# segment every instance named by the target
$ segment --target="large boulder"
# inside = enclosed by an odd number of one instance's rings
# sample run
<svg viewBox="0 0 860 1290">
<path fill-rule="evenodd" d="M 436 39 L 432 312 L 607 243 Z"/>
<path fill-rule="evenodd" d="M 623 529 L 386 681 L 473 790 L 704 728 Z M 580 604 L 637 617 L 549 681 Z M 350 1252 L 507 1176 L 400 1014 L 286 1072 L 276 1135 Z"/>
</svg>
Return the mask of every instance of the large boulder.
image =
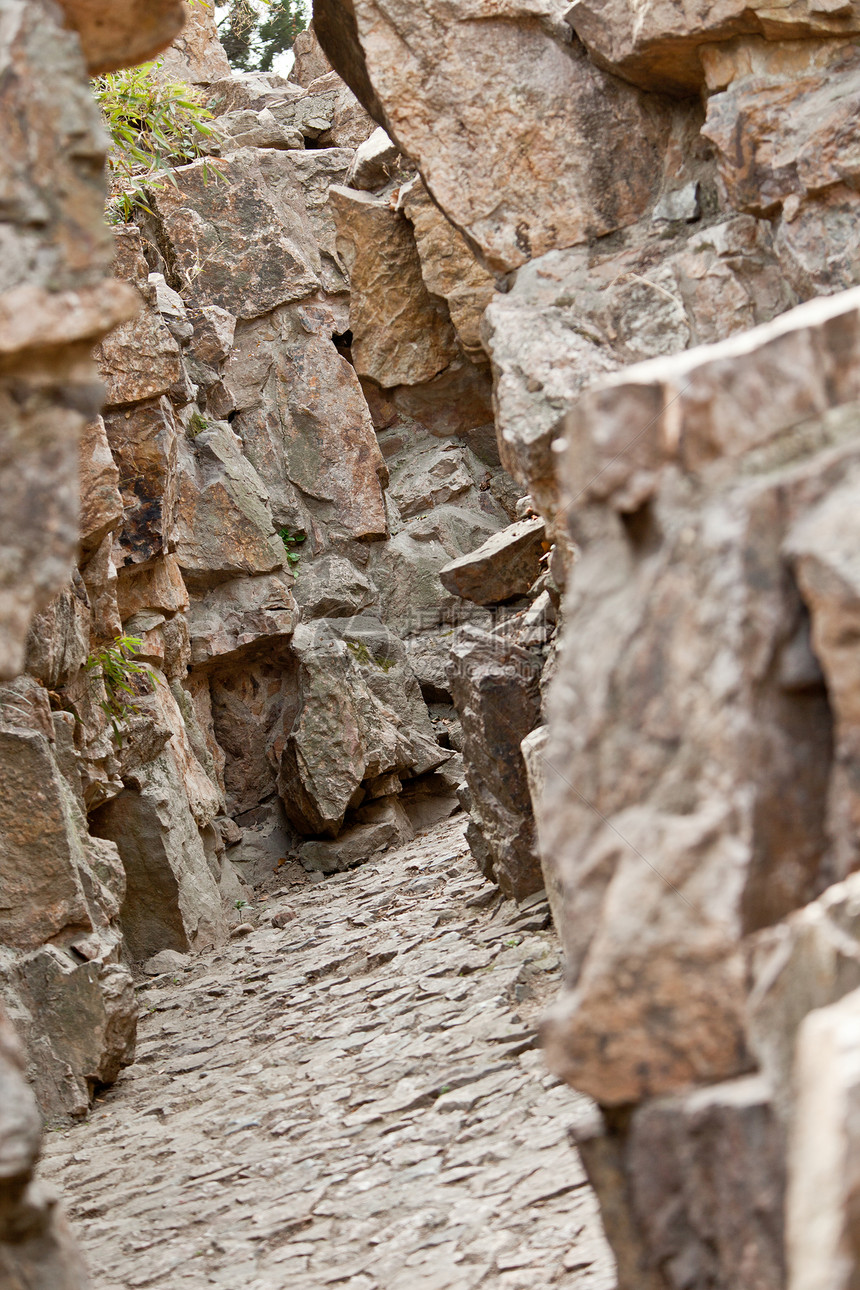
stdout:
<svg viewBox="0 0 860 1290">
<path fill-rule="evenodd" d="M 629 369 L 583 396 L 568 420 L 565 466 L 570 529 L 582 552 L 573 572 L 564 649 L 554 684 L 541 821 L 541 843 L 558 924 L 564 931 L 570 987 L 550 1034 L 553 1064 L 575 1084 L 609 1104 L 629 1103 L 691 1083 L 737 1076 L 750 1068 L 743 939 L 783 918 L 856 864 L 856 844 L 834 811 L 833 702 L 810 644 L 810 614 L 827 638 L 832 602 L 808 598 L 789 572 L 793 536 L 857 466 L 856 373 L 859 299 L 857 291 L 805 305 L 741 338 Z"/>
<path fill-rule="evenodd" d="M 667 150 L 675 113 L 674 105 L 656 95 L 650 97 L 598 69 L 543 8 L 526 2 L 490 7 L 477 21 L 469 8 L 454 12 L 444 0 L 415 6 L 403 0 L 355 0 L 350 4 L 317 4 L 316 29 L 332 63 L 401 148 L 415 162 L 433 199 L 483 256 L 490 270 L 505 272 L 550 249 L 576 244 L 636 222 L 657 199 L 667 167 Z M 370 99 L 359 82 L 362 72 L 374 87 Z"/>
<path fill-rule="evenodd" d="M 122 0 L 59 0 L 67 25 L 78 33 L 89 74 L 95 76 L 144 62 L 168 47 L 181 31 L 188 12 L 181 0 L 135 0 L 131 5 Z"/>
<path fill-rule="evenodd" d="M 459 596 L 481 605 L 497 604 L 525 594 L 540 575 L 542 557 L 549 548 L 546 538 L 546 525 L 540 517 L 521 520 L 489 538 L 477 549 L 453 561 L 440 570 L 440 580 L 445 588 Z"/>
<path fill-rule="evenodd" d="M 350 273 L 350 328 L 353 334 L 352 357 L 359 375 L 370 378 L 384 388 L 425 383 L 447 367 L 456 354 L 455 333 L 445 304 L 427 290 L 412 228 L 405 217 L 392 209 L 388 200 L 337 185 L 331 195 L 338 226 L 338 244 Z"/>
</svg>

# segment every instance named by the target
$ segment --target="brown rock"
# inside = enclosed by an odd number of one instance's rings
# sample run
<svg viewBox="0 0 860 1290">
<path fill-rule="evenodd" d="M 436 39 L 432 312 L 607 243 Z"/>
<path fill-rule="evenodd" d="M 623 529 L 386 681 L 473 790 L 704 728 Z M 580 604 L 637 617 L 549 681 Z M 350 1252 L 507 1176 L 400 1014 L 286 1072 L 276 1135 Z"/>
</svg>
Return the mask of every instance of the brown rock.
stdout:
<svg viewBox="0 0 860 1290">
<path fill-rule="evenodd" d="M 212 732 L 210 746 L 217 741 L 213 754 L 224 762 L 223 773 L 228 812 L 233 816 L 252 810 L 275 795 L 277 788 L 277 768 L 266 752 L 281 724 L 290 725 L 297 707 L 296 662 L 287 651 L 273 651 L 273 659 L 243 660 L 241 667 L 215 667 L 208 676 L 209 718 Z M 195 688 L 195 703 L 198 713 L 207 700 Z M 272 862 L 284 853 L 283 846 L 270 860 L 267 873 L 271 871 Z M 188 684 L 199 686 L 199 673 L 193 673 Z"/>
<path fill-rule="evenodd" d="M 105 139 L 98 112 L 87 85 L 77 37 L 58 26 L 58 10 L 23 3 L 10 9 L 0 37 L 0 74 L 3 118 L 9 125 L 0 169 L 5 214 L 0 235 L 0 542 L 0 676 L 12 676 L 22 667 L 24 645 L 32 616 L 44 608 L 70 577 L 77 545 L 78 509 L 78 439 L 83 426 L 98 413 L 99 391 L 87 350 L 113 323 L 130 316 L 128 287 L 108 281 L 112 240 L 103 220 L 102 164 Z"/>
<path fill-rule="evenodd" d="M 192 305 L 216 305 L 241 318 L 252 318 L 268 312 L 280 304 L 311 294 L 319 287 L 318 252 L 303 206 L 292 189 L 285 200 L 267 180 L 270 175 L 275 182 L 284 176 L 284 153 L 242 149 L 219 163 L 206 158 L 173 171 L 176 184 L 167 184 L 152 196 L 162 239 L 170 247 L 185 299 Z M 213 178 L 212 169 L 216 166 L 223 179 Z"/>
<path fill-rule="evenodd" d="M 453 561 L 440 570 L 439 577 L 444 587 L 457 595 L 482 605 L 496 604 L 525 594 L 539 575 L 541 558 L 547 545 L 544 520 L 538 517 L 519 521 L 487 539 L 478 549 Z"/>
<path fill-rule="evenodd" d="M 784 1147 L 782 1130 L 772 1113 L 766 1084 L 760 1077 L 750 1077 L 644 1104 L 631 1115 L 610 1116 L 606 1125 L 591 1122 L 575 1135 L 589 1178 L 597 1193 L 610 1241 L 618 1255 L 619 1290 L 680 1290 L 680 1286 L 729 1288 L 744 1285 L 779 1290 L 785 1285 L 783 1249 Z"/>
<path fill-rule="evenodd" d="M 292 633 L 298 620 L 299 612 L 291 591 L 290 582 L 285 576 L 275 573 L 254 578 L 236 579 L 213 588 L 201 599 L 194 601 L 187 617 L 191 644 L 190 662 L 195 666 L 211 661 L 236 663 L 239 655 L 244 656 L 284 644 Z"/>
<path fill-rule="evenodd" d="M 69 925 L 92 926 L 77 864 L 82 858 L 64 785 L 50 751 L 48 740 L 42 735 L 26 730 L 0 730 L 0 845 L 0 889 L 3 893 L 0 926 L 3 944 L 22 949 L 35 949 Z M 22 815 L 19 804 L 28 802 L 28 811 Z"/>
<path fill-rule="evenodd" d="M 41 1141 L 41 1120 L 33 1094 L 25 1079 L 23 1053 L 5 1011 L 0 1004 L 0 1194 L 0 1277 L 10 1286 L 26 1285 L 34 1290 L 88 1290 L 90 1283 L 80 1254 L 63 1213 L 51 1191 L 32 1181 Z"/>
<path fill-rule="evenodd" d="M 146 288 L 145 306 L 132 321 L 120 324 L 96 348 L 95 355 L 105 387 L 105 404 L 109 407 L 134 403 L 164 394 L 179 381 L 182 375 L 181 355 L 177 344 L 151 300 L 146 298 L 155 294 Z"/>
<path fill-rule="evenodd" d="M 382 487 L 388 476 L 354 369 L 332 344 L 332 331 L 340 325 L 325 306 L 310 304 L 279 311 L 240 330 L 233 355 L 225 367 L 224 383 L 241 411 L 233 423 L 243 439 L 245 452 L 267 485 L 276 522 L 295 532 L 306 527 L 303 514 L 308 508 L 319 520 L 313 545 L 334 540 L 338 536 L 378 539 L 388 532 Z"/>
<path fill-rule="evenodd" d="M 86 591 L 91 613 L 90 636 L 91 649 L 113 641 L 121 634 L 122 627 L 117 598 L 118 582 L 117 573 L 112 556 L 112 537 L 108 534 L 80 571 Z"/>
<path fill-rule="evenodd" d="M 169 614 L 180 612 L 188 608 L 189 598 L 175 555 L 165 554 L 143 568 L 132 565 L 123 570 L 118 581 L 117 597 L 120 615 L 124 621 L 144 610 L 154 610 Z"/>
<path fill-rule="evenodd" d="M 860 1051 L 860 992 L 855 991 L 838 1002 L 808 1014 L 799 1031 L 794 1079 L 797 1098 L 789 1154 L 789 1176 L 786 1212 L 789 1282 L 793 1290 L 808 1290 L 825 1285 L 836 1290 L 848 1290 L 857 1265 L 855 1210 L 857 1187 L 856 1109 L 858 1102 L 857 1062 Z"/>
<path fill-rule="evenodd" d="M 857 293 L 806 304 L 744 337 L 628 369 L 585 395 L 571 416 L 565 468 L 571 502 L 570 529 L 581 550 L 569 583 L 565 649 L 554 685 L 540 830 L 558 926 L 563 926 L 572 988 L 550 1039 L 553 1063 L 575 1084 L 614 1104 L 744 1072 L 749 1064 L 742 939 L 804 904 L 853 861 L 852 830 L 829 812 L 839 781 L 833 758 L 833 710 L 809 641 L 809 622 L 799 589 L 787 575 L 782 545 L 855 469 L 857 457 L 854 362 Z M 810 521 L 810 555 L 821 540 L 820 517 Z M 578 647 L 587 624 L 589 650 Z"/>
<path fill-rule="evenodd" d="M 534 818 L 525 766 L 520 749 L 521 742 L 540 721 L 540 678 L 542 659 L 489 633 L 468 626 L 458 633 L 451 648 L 449 683 L 463 731 L 465 768 L 473 823 L 467 835 L 483 873 L 497 882 L 505 894 L 521 900 L 544 887 L 544 880 L 536 843 Z"/>
<path fill-rule="evenodd" d="M 179 432 L 170 403 L 165 397 L 125 411 L 115 411 L 104 418 L 109 443 L 120 474 L 119 484 L 124 506 L 122 527 L 116 533 L 115 562 L 118 568 L 149 563 L 164 552 L 171 538 L 177 495 L 177 449 Z"/>
<path fill-rule="evenodd" d="M 646 5 L 636 7 L 627 0 L 611 0 L 610 5 L 598 5 L 592 0 L 576 0 L 565 17 L 598 64 L 647 89 L 683 95 L 700 89 L 704 80 L 700 48 L 747 33 L 775 41 L 790 41 L 805 37 L 845 36 L 860 30 L 860 11 L 852 2 L 837 9 L 816 6 L 803 0 L 778 7 L 757 2 L 749 4 L 744 0 L 725 0 L 717 6 L 701 3 L 677 7 L 662 0 L 650 0 Z"/>
<path fill-rule="evenodd" d="M 500 450 L 505 469 L 530 489 L 542 513 L 551 517 L 558 507 L 556 463 L 551 444 L 558 434 L 558 412 L 617 367 L 681 350 L 692 344 L 709 343 L 771 319 L 797 301 L 777 265 L 770 224 L 744 215 L 705 229 L 693 225 L 667 242 L 658 225 L 640 226 L 615 238 L 611 247 L 573 248 L 538 258 L 521 269 L 509 294 L 496 294 L 485 313 L 484 329 L 493 368 Z"/>
<path fill-rule="evenodd" d="M 466 241 L 430 198 L 419 178 L 401 188 L 398 205 L 413 226 L 424 282 L 430 294 L 447 300 L 452 322 L 465 352 L 478 361 L 485 361 L 480 328 L 483 313 L 495 294 L 495 278 L 480 265 Z"/>
<path fill-rule="evenodd" d="M 306 88 L 315 80 L 329 73 L 332 69 L 316 37 L 312 22 L 308 28 L 297 36 L 293 44 L 294 62 L 288 78 L 298 85 Z"/>
<path fill-rule="evenodd" d="M 112 456 L 103 421 L 99 416 L 85 427 L 80 446 L 80 463 L 81 511 L 80 520 L 81 548 L 85 554 L 94 550 L 122 518 L 123 508 L 122 498 L 118 488 L 119 472 Z"/>
<path fill-rule="evenodd" d="M 186 10 L 180 0 L 137 0 L 131 5 L 120 0 L 59 0 L 68 26 L 78 33 L 90 75 L 99 75 L 144 62 L 168 47 L 181 30 L 186 17 Z"/>
<path fill-rule="evenodd" d="M 229 62 L 218 37 L 214 9 L 211 4 L 197 2 L 188 4 L 186 0 L 184 25 L 160 60 L 159 80 L 178 81 L 194 85 L 207 85 L 231 75 Z"/>
<path fill-rule="evenodd" d="M 262 480 L 242 452 L 241 443 L 228 424 L 215 423 L 192 440 L 183 437 L 178 446 L 178 482 L 176 511 L 173 529 L 176 559 L 189 590 L 199 590 L 240 574 L 270 573 L 284 564 L 283 542 L 274 532 L 268 496 Z"/>
<path fill-rule="evenodd" d="M 476 22 L 470 12 L 453 14 L 443 0 L 425 5 L 381 5 L 375 0 L 354 0 L 354 14 L 366 68 L 384 114 L 371 113 L 418 167 L 429 192 L 450 220 L 480 250 L 492 272 L 505 272 L 550 249 L 580 243 L 637 221 L 651 205 L 660 187 L 673 108 L 660 98 L 643 99 L 641 93 L 596 68 L 580 47 L 567 46 L 561 33 L 526 4 L 489 7 Z M 350 62 L 323 36 L 323 6 L 317 6 L 317 32 L 335 66 L 368 108 L 372 108 L 353 78 Z M 342 5 L 338 16 L 346 39 L 349 18 Z"/>
<path fill-rule="evenodd" d="M 392 211 L 387 201 L 337 186 L 331 189 L 331 198 L 338 224 L 338 245 L 351 273 L 350 325 L 353 335 L 352 356 L 357 372 L 384 387 L 424 383 L 448 366 L 455 354 L 455 335 L 445 306 L 431 297 L 422 279 L 421 264 L 410 225 L 403 216 Z"/>
</svg>

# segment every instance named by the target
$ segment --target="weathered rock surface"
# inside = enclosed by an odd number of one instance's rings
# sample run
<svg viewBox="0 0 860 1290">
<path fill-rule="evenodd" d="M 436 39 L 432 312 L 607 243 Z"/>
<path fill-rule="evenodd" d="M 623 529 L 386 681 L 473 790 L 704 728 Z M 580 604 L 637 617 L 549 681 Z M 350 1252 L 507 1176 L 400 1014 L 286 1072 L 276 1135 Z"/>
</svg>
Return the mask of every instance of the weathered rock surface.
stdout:
<svg viewBox="0 0 860 1290">
<path fill-rule="evenodd" d="M 78 33 L 90 75 L 99 75 L 146 61 L 165 49 L 180 32 L 186 20 L 187 10 L 180 0 L 138 0 L 130 6 L 119 0 L 58 0 L 68 26 Z"/>
<path fill-rule="evenodd" d="M 353 334 L 352 357 L 359 375 L 370 378 L 383 388 L 424 383 L 446 368 L 455 356 L 455 336 L 447 310 L 425 287 L 421 263 L 410 226 L 404 216 L 391 209 L 389 202 L 370 194 L 335 186 L 331 194 L 338 225 L 338 244 L 350 273 L 350 328 Z"/>
<path fill-rule="evenodd" d="M 830 1006 L 811 1012 L 802 1023 L 798 1038 L 795 1073 L 796 1102 L 789 1158 L 789 1177 L 786 1220 L 790 1286 L 795 1290 L 808 1290 L 824 1284 L 837 1288 L 850 1286 L 857 1260 L 854 1214 L 856 1187 L 856 1119 L 860 997 L 856 990 Z"/>
<path fill-rule="evenodd" d="M 0 1198 L 0 1275 L 9 1287 L 26 1286 L 36 1290 L 88 1290 L 90 1282 L 81 1256 L 53 1190 L 33 1178 L 41 1143 L 41 1121 L 35 1099 L 25 1080 L 23 1052 L 5 1011 L 0 1007 Z"/>
<path fill-rule="evenodd" d="M 485 877 L 492 877 L 506 894 L 520 900 L 544 887 L 525 763 L 519 745 L 540 720 L 540 678 L 542 659 L 494 634 L 467 627 L 458 632 L 451 647 L 450 686 L 462 727 L 466 772 L 472 820 L 467 836 Z"/>
<path fill-rule="evenodd" d="M 439 574 L 442 584 L 451 592 L 482 605 L 497 604 L 527 592 L 540 573 L 541 558 L 548 545 L 545 540 L 546 532 L 544 521 L 538 517 L 519 521 L 490 538 L 474 551 L 446 565 Z"/>
<path fill-rule="evenodd" d="M 356 0 L 353 6 L 360 57 L 385 117 L 377 117 L 406 154 L 417 163 L 429 192 L 456 227 L 480 250 L 491 270 L 505 272 L 553 248 L 576 244 L 635 222 L 654 201 L 662 183 L 673 118 L 672 105 L 656 96 L 645 102 L 640 92 L 596 69 L 581 48 L 564 44 L 546 13 L 527 4 L 491 8 L 477 17 L 467 10 L 453 13 L 445 3 L 422 5 Z M 326 45 L 338 69 L 359 93 L 347 62 Z M 346 43 L 348 21 L 341 6 L 338 17 Z M 623 173 L 622 185 L 612 182 Z"/>
</svg>

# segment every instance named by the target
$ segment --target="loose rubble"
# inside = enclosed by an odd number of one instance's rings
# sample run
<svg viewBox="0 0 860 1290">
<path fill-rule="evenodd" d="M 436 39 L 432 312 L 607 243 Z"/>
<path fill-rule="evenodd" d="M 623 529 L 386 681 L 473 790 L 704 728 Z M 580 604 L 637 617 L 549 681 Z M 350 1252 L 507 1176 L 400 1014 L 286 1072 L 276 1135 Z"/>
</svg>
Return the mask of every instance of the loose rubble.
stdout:
<svg viewBox="0 0 860 1290">
<path fill-rule="evenodd" d="M 320 884 L 302 878 L 249 908 L 250 922 L 224 950 L 156 963 L 136 987 L 142 1011 L 137 1062 L 98 1100 L 86 1125 L 48 1135 L 42 1174 L 63 1183 L 98 1290 L 125 1290 L 157 1284 L 161 1290 L 219 1286 L 254 1290 L 343 1285 L 355 1290 L 569 1287 L 574 1290 L 612 1290 L 615 1276 L 590 1189 L 567 1139 L 568 1128 L 590 1116 L 590 1104 L 547 1074 L 536 1043 L 535 1018 L 558 979 L 560 957 L 544 899 L 514 907 L 477 875 L 464 841 L 462 818 L 437 826 L 400 849 Z"/>
</svg>

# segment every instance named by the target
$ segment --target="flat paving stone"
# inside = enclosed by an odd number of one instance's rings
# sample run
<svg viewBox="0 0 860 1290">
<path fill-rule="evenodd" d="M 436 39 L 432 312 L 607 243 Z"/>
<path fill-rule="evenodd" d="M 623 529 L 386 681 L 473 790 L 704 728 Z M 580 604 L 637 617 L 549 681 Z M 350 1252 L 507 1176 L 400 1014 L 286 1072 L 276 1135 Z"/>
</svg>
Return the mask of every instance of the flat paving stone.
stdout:
<svg viewBox="0 0 860 1290">
<path fill-rule="evenodd" d="M 229 1290 L 443 1290 L 559 1288 L 563 1290 L 613 1290 L 617 1280 L 593 1195 L 567 1135 L 570 1125 L 589 1114 L 589 1103 L 548 1075 L 536 1042 L 536 1017 L 558 985 L 560 956 L 556 935 L 535 916 L 524 925 L 513 903 L 498 904 L 468 855 L 462 815 L 433 828 L 406 845 L 334 879 L 262 900 L 247 912 L 252 930 L 222 949 L 193 958 L 180 974 L 141 979 L 138 1059 L 99 1100 L 86 1123 L 48 1134 L 41 1174 L 59 1185 L 91 1267 L 95 1290 L 203 1290 L 215 1286 Z M 281 926 L 271 920 L 287 908 L 297 914 Z"/>
</svg>

